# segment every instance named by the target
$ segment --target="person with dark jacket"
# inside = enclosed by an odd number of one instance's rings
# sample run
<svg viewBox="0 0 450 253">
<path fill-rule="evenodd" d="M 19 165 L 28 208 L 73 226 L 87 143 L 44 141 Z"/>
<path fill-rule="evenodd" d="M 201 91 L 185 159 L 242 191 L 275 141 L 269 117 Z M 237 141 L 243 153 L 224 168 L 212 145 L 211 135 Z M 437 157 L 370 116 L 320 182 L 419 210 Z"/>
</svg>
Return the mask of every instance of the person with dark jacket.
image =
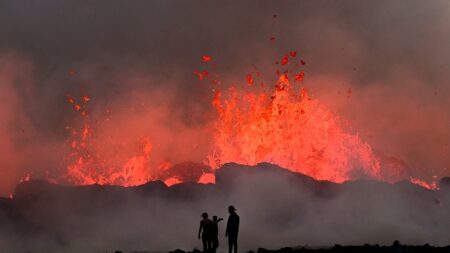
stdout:
<svg viewBox="0 0 450 253">
<path fill-rule="evenodd" d="M 219 245 L 218 232 L 218 223 L 224 219 L 220 218 L 218 220 L 218 217 L 217 216 L 213 216 L 213 218 L 212 223 L 213 221 L 212 228 L 211 236 L 212 244 L 212 252 L 215 253 Z"/>
<path fill-rule="evenodd" d="M 201 220 L 198 235 L 199 240 L 200 238 L 202 239 L 203 247 L 203 251 L 204 253 L 209 252 L 212 248 L 212 239 L 211 241 L 212 236 L 213 222 L 209 219 L 208 218 L 208 214 L 203 212 L 202 217 L 203 219 Z"/>
<path fill-rule="evenodd" d="M 228 209 L 230 215 L 229 216 L 227 223 L 226 233 L 225 236 L 228 237 L 229 251 L 229 253 L 232 253 L 233 248 L 234 249 L 234 253 L 237 253 L 237 242 L 239 227 L 239 223 L 240 219 L 236 212 L 235 213 L 236 209 L 231 204 Z"/>
</svg>

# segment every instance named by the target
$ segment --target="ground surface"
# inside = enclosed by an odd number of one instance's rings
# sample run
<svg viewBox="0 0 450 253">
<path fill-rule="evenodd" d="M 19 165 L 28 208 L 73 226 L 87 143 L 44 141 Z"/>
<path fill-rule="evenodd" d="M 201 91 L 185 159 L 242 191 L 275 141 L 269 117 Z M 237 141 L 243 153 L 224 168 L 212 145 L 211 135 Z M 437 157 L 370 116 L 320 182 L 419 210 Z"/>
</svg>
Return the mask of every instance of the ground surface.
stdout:
<svg viewBox="0 0 450 253">
<path fill-rule="evenodd" d="M 411 246 L 396 244 L 389 246 L 370 245 L 356 246 L 346 246 L 336 245 L 330 248 L 305 248 L 307 247 L 291 248 L 289 247 L 276 250 L 269 250 L 261 248 L 256 251 L 256 253 L 306 253 L 310 252 L 319 253 L 330 253 L 334 252 L 339 253 L 355 252 L 368 253 L 392 253 L 402 253 L 433 252 L 443 252 L 447 253 L 450 252 L 450 246 L 440 247 L 434 247 L 427 244 L 420 246 Z M 176 250 L 169 253 L 186 253 L 185 251 L 181 250 Z M 201 251 L 195 250 L 188 253 L 200 253 Z M 250 251 L 247 253 L 255 253 L 254 251 Z"/>
</svg>

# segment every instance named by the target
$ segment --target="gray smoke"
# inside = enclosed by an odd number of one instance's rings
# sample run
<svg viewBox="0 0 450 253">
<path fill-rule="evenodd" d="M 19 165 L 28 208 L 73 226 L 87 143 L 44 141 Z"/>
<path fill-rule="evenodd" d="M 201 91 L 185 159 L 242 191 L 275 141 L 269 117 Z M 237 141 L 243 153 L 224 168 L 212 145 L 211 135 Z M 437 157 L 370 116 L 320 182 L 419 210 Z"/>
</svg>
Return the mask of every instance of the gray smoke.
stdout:
<svg viewBox="0 0 450 253">
<path fill-rule="evenodd" d="M 389 245 L 395 240 L 411 245 L 421 245 L 428 243 L 435 245 L 448 245 L 450 191 L 448 185 L 437 191 L 430 191 L 408 182 L 402 182 L 394 185 L 372 181 L 357 181 L 340 184 L 315 181 L 308 177 L 290 172 L 270 164 L 260 164 L 254 167 L 227 164 L 219 171 L 217 185 L 180 184 L 169 188 L 157 182 L 134 188 L 99 186 L 66 187 L 31 181 L 20 185 L 7 215 L 2 200 L 0 208 L 0 246 L 3 252 L 111 252 L 117 251 L 165 252 L 179 248 L 187 250 L 201 247 L 201 241 L 196 238 L 202 212 L 206 212 L 227 219 L 227 205 L 234 204 L 241 219 L 239 237 L 240 252 L 263 247 L 273 249 L 289 246 L 305 246 L 318 247 L 339 244 L 361 245 L 365 243 Z M 226 221 L 219 224 L 220 252 L 227 251 L 227 242 L 224 236 Z"/>
</svg>

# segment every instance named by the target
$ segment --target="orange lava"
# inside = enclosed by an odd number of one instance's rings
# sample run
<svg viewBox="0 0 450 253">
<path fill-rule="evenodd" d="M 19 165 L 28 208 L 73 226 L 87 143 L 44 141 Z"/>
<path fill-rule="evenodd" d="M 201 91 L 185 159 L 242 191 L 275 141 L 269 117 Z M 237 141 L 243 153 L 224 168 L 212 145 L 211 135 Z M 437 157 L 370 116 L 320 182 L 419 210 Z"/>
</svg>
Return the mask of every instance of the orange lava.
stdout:
<svg viewBox="0 0 450 253">
<path fill-rule="evenodd" d="M 69 96 L 67 101 L 73 108 L 76 119 L 80 119 L 73 126 L 66 126 L 69 136 L 66 142 L 66 146 L 70 149 L 70 154 L 65 157 L 67 165 L 67 170 L 63 179 L 77 185 L 88 185 L 92 184 L 111 185 L 132 186 L 141 185 L 151 181 L 160 180 L 170 186 L 182 182 L 191 182 L 210 183 L 214 182 L 214 178 L 210 177 L 212 172 L 210 167 L 203 164 L 187 162 L 173 165 L 172 163 L 166 160 L 161 161 L 161 157 L 154 157 L 154 149 L 160 145 L 154 145 L 150 137 L 145 136 L 133 141 L 126 140 L 126 138 L 111 136 L 110 141 L 100 138 L 96 130 L 99 126 L 100 121 L 98 117 L 94 118 L 88 113 L 89 103 L 92 101 L 90 96 L 83 95 L 78 98 Z M 109 121 L 109 115 L 108 116 L 105 121 Z"/>
<path fill-rule="evenodd" d="M 235 162 L 243 164 L 254 165 L 261 162 L 271 162 L 290 170 L 308 175 L 316 179 L 337 182 L 341 182 L 351 179 L 367 177 L 380 179 L 380 164 L 374 155 L 370 146 L 362 141 L 357 135 L 346 133 L 339 124 L 339 119 L 323 104 L 309 96 L 306 88 L 292 85 L 289 74 L 282 74 L 270 92 L 248 92 L 231 88 L 222 93 L 216 92 L 212 105 L 217 109 L 218 117 L 215 123 L 214 149 L 209 158 L 210 164 L 214 169 L 227 162 Z M 288 65 L 287 54 L 281 61 Z"/>
<path fill-rule="evenodd" d="M 68 157 L 69 163 L 66 176 L 69 181 L 75 184 L 83 185 L 94 184 L 106 184 L 127 186 L 140 185 L 154 179 L 151 176 L 147 165 L 150 159 L 151 152 L 153 147 L 148 137 L 139 140 L 139 153 L 133 156 L 130 156 L 124 164 L 116 164 L 112 165 L 109 161 L 111 158 L 101 156 L 101 152 L 97 152 L 99 144 L 96 142 L 87 109 L 88 102 L 91 100 L 89 96 L 83 95 L 79 104 L 75 103 L 74 98 L 69 97 L 68 102 L 75 105 L 74 109 L 78 112 L 81 111 L 80 115 L 83 123 L 79 129 L 75 127 L 66 127 L 70 132 L 70 136 L 67 142 L 71 150 L 70 156 Z M 106 145 L 104 142 L 99 145 Z"/>
<path fill-rule="evenodd" d="M 410 182 L 412 183 L 420 186 L 430 190 L 435 190 L 439 188 L 437 182 L 435 177 L 431 183 L 430 183 L 420 179 L 416 178 L 410 177 Z"/>
<path fill-rule="evenodd" d="M 339 119 L 327 106 L 311 96 L 303 83 L 305 76 L 304 70 L 297 68 L 302 68 L 306 63 L 299 58 L 297 51 L 291 51 L 276 61 L 276 66 L 286 69 L 277 70 L 276 82 L 271 86 L 261 83 L 262 77 L 256 66 L 252 65 L 256 71 L 256 75 L 248 74 L 241 80 L 247 84 L 239 87 L 219 88 L 222 84 L 217 75 L 213 75 L 205 70 L 193 72 L 201 80 L 207 80 L 214 84 L 212 106 L 218 111 L 213 124 L 213 135 L 211 152 L 207 155 L 205 164 L 188 163 L 173 165 L 167 161 L 155 166 L 151 164 L 153 151 L 159 147 L 154 145 L 149 137 L 143 137 L 132 144 L 124 144 L 128 153 L 122 154 L 120 159 L 115 159 L 114 155 L 103 150 L 109 143 L 97 143 L 95 136 L 95 128 L 88 112 L 88 106 L 92 98 L 83 94 L 78 99 L 70 96 L 66 99 L 81 120 L 81 125 L 65 128 L 70 132 L 67 144 L 71 151 L 67 158 L 68 162 L 66 179 L 75 184 L 106 184 L 128 186 L 140 185 L 153 180 L 161 180 L 168 185 L 172 185 L 187 181 L 205 183 L 215 183 L 214 170 L 229 162 L 251 165 L 263 162 L 270 162 L 292 171 L 308 175 L 318 180 L 327 180 L 339 183 L 349 180 L 363 178 L 376 179 L 391 182 L 398 180 L 394 173 L 387 173 L 381 170 L 380 162 L 374 154 L 370 145 L 361 140 L 357 134 L 346 132 Z M 411 177 L 410 181 L 430 189 L 436 187 Z M 204 54 L 201 60 L 208 64 L 213 58 Z M 350 88 L 346 96 L 353 94 Z"/>
</svg>

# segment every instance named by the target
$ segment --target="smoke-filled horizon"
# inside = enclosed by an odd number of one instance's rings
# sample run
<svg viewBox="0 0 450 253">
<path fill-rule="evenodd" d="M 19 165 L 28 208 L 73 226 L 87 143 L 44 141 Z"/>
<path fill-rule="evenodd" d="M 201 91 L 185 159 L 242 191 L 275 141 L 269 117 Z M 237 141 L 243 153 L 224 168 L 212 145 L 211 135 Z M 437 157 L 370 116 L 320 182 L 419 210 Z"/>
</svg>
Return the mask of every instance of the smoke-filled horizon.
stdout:
<svg viewBox="0 0 450 253">
<path fill-rule="evenodd" d="M 266 164 L 247 166 L 228 164 L 219 169 L 217 183 L 212 185 L 188 183 L 167 187 L 160 182 L 152 182 L 146 185 L 130 188 L 97 185 L 67 187 L 36 181 L 25 182 L 17 188 L 16 197 L 2 202 L 0 208 L 0 246 L 4 252 L 110 252 L 118 250 L 125 252 L 167 252 L 178 248 L 188 250 L 201 248 L 201 241 L 196 237 L 202 212 L 206 212 L 211 216 L 216 215 L 226 220 L 219 223 L 220 252 L 227 252 L 225 233 L 228 205 L 234 205 L 240 217 L 239 240 L 239 252 L 246 252 L 260 248 L 275 249 L 286 247 L 328 247 L 336 244 L 349 245 L 377 244 L 390 246 L 395 239 L 406 245 L 423 245 L 444 246 L 449 244 L 448 231 L 450 222 L 448 218 L 450 195 L 448 182 L 435 192 L 406 182 L 395 184 L 364 180 L 338 184 L 322 181 L 316 181 L 309 177 L 289 172 L 277 166 Z"/>
<path fill-rule="evenodd" d="M 29 173 L 38 177 L 64 175 L 68 163 L 66 156 L 71 153 L 67 127 L 82 125 L 82 120 L 67 101 L 68 95 L 78 99 L 83 95 L 89 95 L 88 109 L 91 119 L 98 119 L 95 124 L 96 137 L 113 148 L 103 150 L 103 156 L 114 162 L 121 163 L 141 149 L 141 138 L 148 135 L 152 141 L 152 163 L 159 164 L 166 162 L 204 161 L 210 150 L 210 126 L 215 115 L 211 102 L 212 92 L 209 86 L 201 83 L 192 71 L 204 69 L 201 55 L 213 56 L 214 69 L 226 83 L 245 83 L 245 75 L 252 70 L 251 64 L 255 64 L 265 76 L 272 77 L 275 70 L 271 63 L 293 49 L 306 61 L 304 82 L 314 97 L 330 107 L 348 126 L 348 131 L 356 133 L 375 150 L 406 162 L 414 177 L 430 180 L 432 176 L 442 177 L 449 174 L 450 116 L 449 88 L 450 72 L 450 2 L 425 1 L 301 1 L 224 3 L 203 1 L 148 1 L 93 3 L 47 1 L 35 2 L 0 2 L 0 96 L 2 103 L 0 110 L 0 195 L 8 195 L 21 178 Z"/>
</svg>

